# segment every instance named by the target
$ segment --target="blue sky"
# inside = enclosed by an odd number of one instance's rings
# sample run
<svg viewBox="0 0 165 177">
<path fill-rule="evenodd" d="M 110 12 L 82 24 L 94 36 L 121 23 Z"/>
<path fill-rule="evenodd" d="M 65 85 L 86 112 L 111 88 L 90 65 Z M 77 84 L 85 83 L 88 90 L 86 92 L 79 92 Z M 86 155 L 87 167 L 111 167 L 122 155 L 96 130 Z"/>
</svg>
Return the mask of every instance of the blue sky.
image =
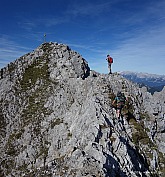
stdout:
<svg viewBox="0 0 165 177">
<path fill-rule="evenodd" d="M 165 74 L 165 4 L 165 0 L 81 0 L 1 0 L 0 7 L 0 69 L 16 59 L 38 47 L 44 41 L 44 33 L 46 33 L 46 40 L 54 42 L 63 43 L 69 45 L 71 49 L 80 53 L 87 61 L 91 69 L 101 73 L 108 73 L 107 63 L 105 59 L 107 54 L 109 54 L 115 59 L 112 68 L 112 72 L 123 71 L 128 71 L 143 72 L 157 74 Z"/>
</svg>

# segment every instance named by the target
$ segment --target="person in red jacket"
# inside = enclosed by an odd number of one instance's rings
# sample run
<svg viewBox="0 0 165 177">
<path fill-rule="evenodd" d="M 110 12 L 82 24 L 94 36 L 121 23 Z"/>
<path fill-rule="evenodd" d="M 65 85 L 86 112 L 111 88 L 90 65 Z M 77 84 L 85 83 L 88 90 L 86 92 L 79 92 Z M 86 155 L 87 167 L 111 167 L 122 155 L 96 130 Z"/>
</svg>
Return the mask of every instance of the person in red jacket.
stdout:
<svg viewBox="0 0 165 177">
<path fill-rule="evenodd" d="M 112 74 L 111 66 L 113 62 L 113 58 L 108 54 L 106 59 L 108 62 L 109 74 Z"/>
</svg>

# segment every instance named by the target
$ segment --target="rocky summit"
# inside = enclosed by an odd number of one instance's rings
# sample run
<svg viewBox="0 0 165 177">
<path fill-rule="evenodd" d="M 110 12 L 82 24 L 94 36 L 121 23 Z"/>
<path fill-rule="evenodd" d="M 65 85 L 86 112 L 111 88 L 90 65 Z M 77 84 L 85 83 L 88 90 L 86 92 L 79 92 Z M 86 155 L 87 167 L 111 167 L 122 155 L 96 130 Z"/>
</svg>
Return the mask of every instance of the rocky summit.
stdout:
<svg viewBox="0 0 165 177">
<path fill-rule="evenodd" d="M 110 75 L 98 73 L 90 69 L 86 60 L 78 53 L 70 49 L 67 45 L 49 42 L 41 45 L 33 51 L 17 59 L 5 67 L 1 69 L 0 86 L 0 177 L 106 177 L 165 177 L 165 88 L 160 92 L 155 92 L 152 96 L 145 87 L 141 88 L 126 79 L 119 74 L 115 73 Z M 116 118 L 116 110 L 112 107 L 112 102 L 118 90 L 126 94 L 127 100 L 120 119 Z"/>
</svg>

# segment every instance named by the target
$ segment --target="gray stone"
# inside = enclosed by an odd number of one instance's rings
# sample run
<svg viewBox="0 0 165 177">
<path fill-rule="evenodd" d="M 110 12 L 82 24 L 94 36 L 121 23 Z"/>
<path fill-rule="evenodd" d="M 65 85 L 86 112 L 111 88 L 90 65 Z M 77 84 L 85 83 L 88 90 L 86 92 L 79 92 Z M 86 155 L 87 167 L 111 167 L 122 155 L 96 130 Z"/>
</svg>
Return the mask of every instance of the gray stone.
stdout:
<svg viewBox="0 0 165 177">
<path fill-rule="evenodd" d="M 33 176 L 37 177 L 42 176 L 52 176 L 56 177 L 61 176 L 75 177 L 86 176 L 101 176 L 112 177 L 119 176 L 123 177 L 128 176 L 134 177 L 143 176 L 151 176 L 154 174 L 164 175 L 163 171 L 164 167 L 163 161 L 164 159 L 165 140 L 164 133 L 165 109 L 164 105 L 165 99 L 164 95 L 165 89 L 158 93 L 151 95 L 145 88 L 141 88 L 116 73 L 110 75 L 98 73 L 90 70 L 87 61 L 82 56 L 65 45 L 51 42 L 52 43 L 44 43 L 32 52 L 25 55 L 11 63 L 5 68 L 3 68 L 3 76 L 0 80 L 0 134 L 1 138 L 0 142 L 0 159 L 1 163 L 0 172 L 0 176 Z M 119 91 L 123 91 L 130 99 L 128 107 L 123 111 L 121 121 L 117 121 L 115 109 L 111 107 L 112 97 Z"/>
</svg>

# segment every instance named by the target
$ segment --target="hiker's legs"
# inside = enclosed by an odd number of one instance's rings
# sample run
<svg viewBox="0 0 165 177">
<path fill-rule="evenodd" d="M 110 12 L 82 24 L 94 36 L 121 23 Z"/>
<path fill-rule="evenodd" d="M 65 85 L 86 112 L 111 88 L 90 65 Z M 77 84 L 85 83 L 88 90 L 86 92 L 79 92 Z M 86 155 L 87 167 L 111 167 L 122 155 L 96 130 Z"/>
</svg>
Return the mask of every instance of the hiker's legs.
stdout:
<svg viewBox="0 0 165 177">
<path fill-rule="evenodd" d="M 111 63 L 109 63 L 109 73 L 111 74 L 112 73 L 111 68 Z"/>
<path fill-rule="evenodd" d="M 117 118 L 120 118 L 120 115 L 121 111 L 122 110 L 118 109 L 117 108 L 116 113 Z"/>
</svg>

